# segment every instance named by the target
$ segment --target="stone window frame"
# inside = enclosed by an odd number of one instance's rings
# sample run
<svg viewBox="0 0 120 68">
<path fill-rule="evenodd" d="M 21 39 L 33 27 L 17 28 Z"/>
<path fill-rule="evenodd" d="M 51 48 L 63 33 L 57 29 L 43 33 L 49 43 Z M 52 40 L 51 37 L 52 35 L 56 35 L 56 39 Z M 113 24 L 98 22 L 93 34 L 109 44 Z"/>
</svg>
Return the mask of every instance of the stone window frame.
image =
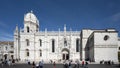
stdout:
<svg viewBox="0 0 120 68">
<path fill-rule="evenodd" d="M 42 46 L 42 39 L 39 39 L 39 45 Z"/>
<path fill-rule="evenodd" d="M 104 41 L 107 41 L 110 37 L 107 35 L 104 36 Z"/>
<path fill-rule="evenodd" d="M 80 39 L 78 37 L 76 40 L 76 52 L 79 52 L 80 51 L 79 46 L 80 48 Z"/>
<path fill-rule="evenodd" d="M 42 56 L 42 50 L 40 48 L 39 52 L 41 58 Z"/>
<path fill-rule="evenodd" d="M 30 44 L 30 43 L 29 39 L 26 39 L 26 45 L 29 46 Z"/>
<path fill-rule="evenodd" d="M 31 32 L 30 31 L 30 29 L 27 25 L 26 29 L 27 27 L 27 33 Z"/>
<path fill-rule="evenodd" d="M 26 56 L 29 57 L 30 56 L 29 49 L 24 50 L 26 51 Z"/>
<path fill-rule="evenodd" d="M 52 51 L 54 54 L 55 50 L 55 39 L 52 39 L 51 43 L 52 41 Z"/>
</svg>

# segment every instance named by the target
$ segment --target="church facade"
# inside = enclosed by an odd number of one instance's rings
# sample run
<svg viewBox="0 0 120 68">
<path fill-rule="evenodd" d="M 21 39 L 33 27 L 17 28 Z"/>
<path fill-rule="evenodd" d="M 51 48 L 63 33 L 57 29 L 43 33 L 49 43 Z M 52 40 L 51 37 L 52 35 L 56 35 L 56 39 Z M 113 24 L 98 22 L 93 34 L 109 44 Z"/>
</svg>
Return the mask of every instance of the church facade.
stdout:
<svg viewBox="0 0 120 68">
<path fill-rule="evenodd" d="M 47 61 L 52 60 L 56 61 L 61 60 L 74 60 L 72 61 L 79 60 L 88 60 L 98 62 L 102 60 L 111 60 L 115 62 L 118 62 L 118 58 L 117 54 L 118 50 L 118 32 L 114 29 L 98 30 L 84 29 L 80 31 L 72 31 L 72 29 L 71 28 L 68 32 L 66 29 L 66 25 L 65 24 L 62 32 L 59 28 L 58 31 L 47 31 L 47 29 L 44 30 L 46 31 L 40 31 L 39 29 L 39 25 L 40 27 L 39 21 L 32 11 L 24 15 L 24 28 L 20 29 L 19 30 L 17 25 L 16 28 L 14 32 L 14 58 L 17 59 L 21 59 L 21 61 L 29 60 L 32 61 L 38 61 L 43 60 L 47 62 Z"/>
</svg>

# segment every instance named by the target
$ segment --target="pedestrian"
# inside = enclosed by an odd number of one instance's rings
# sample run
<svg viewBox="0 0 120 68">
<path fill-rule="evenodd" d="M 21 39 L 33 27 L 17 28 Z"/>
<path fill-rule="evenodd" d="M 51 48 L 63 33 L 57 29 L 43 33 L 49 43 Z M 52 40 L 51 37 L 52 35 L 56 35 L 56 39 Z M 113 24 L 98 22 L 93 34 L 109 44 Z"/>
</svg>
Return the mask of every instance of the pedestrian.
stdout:
<svg viewBox="0 0 120 68">
<path fill-rule="evenodd" d="M 5 60 L 4 64 L 5 62 L 5 66 L 7 64 L 7 60 Z"/>
<path fill-rule="evenodd" d="M 56 64 L 54 60 L 53 66 L 55 67 L 52 68 L 56 68 Z"/>
<path fill-rule="evenodd" d="M 42 68 L 43 68 L 44 63 L 43 59 L 41 63 Z"/>
<path fill-rule="evenodd" d="M 112 65 L 114 64 L 113 60 L 112 63 L 111 61 Z"/>
<path fill-rule="evenodd" d="M 65 66 L 65 63 L 63 63 L 63 68 L 67 68 Z"/>
<path fill-rule="evenodd" d="M 33 68 L 35 68 L 35 62 L 33 60 L 32 67 Z"/>
<path fill-rule="evenodd" d="M 11 65 L 11 61 L 9 59 L 8 61 L 8 65 L 10 66 Z"/>
<path fill-rule="evenodd" d="M 69 68 L 71 68 L 71 60 L 69 63 Z"/>
<path fill-rule="evenodd" d="M 77 68 L 77 63 L 75 62 L 74 68 Z"/>
<path fill-rule="evenodd" d="M 13 58 L 12 63 L 13 66 L 15 62 L 15 61 Z"/>
<path fill-rule="evenodd" d="M 41 60 L 39 63 L 39 68 L 41 68 Z"/>
<path fill-rule="evenodd" d="M 86 60 L 85 65 L 85 66 L 83 67 L 88 68 L 88 62 Z"/>
<path fill-rule="evenodd" d="M 28 59 L 28 65 L 30 65 L 30 61 Z"/>
<path fill-rule="evenodd" d="M 84 67 L 84 61 L 82 61 L 82 67 Z"/>
<path fill-rule="evenodd" d="M 12 60 L 11 65 L 13 65 L 13 59 L 12 58 L 11 62 Z"/>
<path fill-rule="evenodd" d="M 68 68 L 68 64 L 66 62 L 65 64 L 65 68 Z"/>
<path fill-rule="evenodd" d="M 2 68 L 4 64 L 4 63 L 3 59 L 2 62 Z"/>
<path fill-rule="evenodd" d="M 77 68 L 79 68 L 80 64 L 79 66 L 79 61 L 77 61 Z"/>
<path fill-rule="evenodd" d="M 53 63 L 52 59 L 51 61 L 50 59 L 51 65 Z"/>
<path fill-rule="evenodd" d="M 39 68 L 43 68 L 43 64 L 40 60 L 39 64 Z"/>
</svg>

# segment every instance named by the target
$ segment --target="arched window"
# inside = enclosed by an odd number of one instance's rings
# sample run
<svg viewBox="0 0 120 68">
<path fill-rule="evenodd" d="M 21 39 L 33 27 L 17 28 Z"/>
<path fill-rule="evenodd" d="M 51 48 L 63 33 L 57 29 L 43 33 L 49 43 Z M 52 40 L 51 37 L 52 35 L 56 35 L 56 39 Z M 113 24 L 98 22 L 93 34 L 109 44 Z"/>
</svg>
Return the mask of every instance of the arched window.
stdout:
<svg viewBox="0 0 120 68">
<path fill-rule="evenodd" d="M 42 55 L 42 50 L 40 50 L 40 58 Z"/>
<path fill-rule="evenodd" d="M 52 39 L 52 52 L 55 52 L 55 41 L 56 40 Z"/>
<path fill-rule="evenodd" d="M 29 49 L 26 49 L 26 56 L 29 57 Z"/>
<path fill-rule="evenodd" d="M 79 41 L 81 40 L 77 39 L 76 40 L 76 52 L 79 52 L 79 47 L 80 49 L 79 45 L 80 45 Z"/>
<path fill-rule="evenodd" d="M 40 38 L 39 41 L 40 46 L 42 46 L 42 40 Z"/>
<path fill-rule="evenodd" d="M 29 30 L 30 32 L 28 25 L 27 27 L 27 31 L 29 34 Z"/>
<path fill-rule="evenodd" d="M 29 41 L 30 40 L 26 39 L 26 45 L 29 46 Z"/>
<path fill-rule="evenodd" d="M 38 25 L 36 25 L 36 31 L 37 33 L 39 28 Z"/>
</svg>

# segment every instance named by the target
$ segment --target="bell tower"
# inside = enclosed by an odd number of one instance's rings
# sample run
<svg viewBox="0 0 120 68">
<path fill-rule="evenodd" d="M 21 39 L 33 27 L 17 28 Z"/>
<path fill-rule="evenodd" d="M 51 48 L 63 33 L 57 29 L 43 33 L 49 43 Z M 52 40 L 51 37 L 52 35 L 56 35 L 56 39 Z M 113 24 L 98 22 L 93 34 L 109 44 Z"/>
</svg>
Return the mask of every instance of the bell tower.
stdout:
<svg viewBox="0 0 120 68">
<path fill-rule="evenodd" d="M 39 21 L 35 15 L 34 15 L 33 11 L 30 12 L 24 15 L 24 32 L 29 33 L 34 32 L 38 32 L 39 30 Z"/>
</svg>

